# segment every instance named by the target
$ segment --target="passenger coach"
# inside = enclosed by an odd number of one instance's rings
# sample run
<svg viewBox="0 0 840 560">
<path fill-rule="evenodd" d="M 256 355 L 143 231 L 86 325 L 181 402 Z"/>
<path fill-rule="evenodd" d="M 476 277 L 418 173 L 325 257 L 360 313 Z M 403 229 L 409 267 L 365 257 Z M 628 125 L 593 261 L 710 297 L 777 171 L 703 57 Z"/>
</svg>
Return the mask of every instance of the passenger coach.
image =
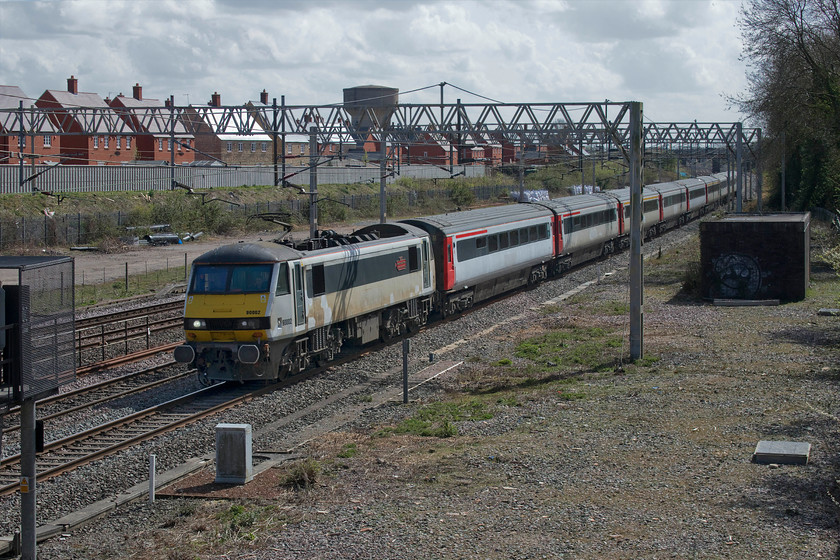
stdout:
<svg viewBox="0 0 840 560">
<path fill-rule="evenodd" d="M 400 223 L 413 225 L 427 232 L 431 239 L 439 282 L 438 295 L 442 315 L 449 315 L 468 308 L 475 303 L 527 284 L 544 280 L 549 274 L 549 266 L 554 256 L 552 233 L 553 212 L 543 207 L 531 204 L 518 204 L 472 210 L 404 220 Z"/>
</svg>

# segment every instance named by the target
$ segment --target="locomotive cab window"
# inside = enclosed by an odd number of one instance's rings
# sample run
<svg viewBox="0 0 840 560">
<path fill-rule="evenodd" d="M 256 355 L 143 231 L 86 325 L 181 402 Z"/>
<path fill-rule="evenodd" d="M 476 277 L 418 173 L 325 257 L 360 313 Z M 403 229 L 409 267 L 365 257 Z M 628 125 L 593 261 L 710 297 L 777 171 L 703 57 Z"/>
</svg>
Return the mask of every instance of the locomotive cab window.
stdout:
<svg viewBox="0 0 840 560">
<path fill-rule="evenodd" d="M 419 249 L 417 246 L 409 247 L 409 271 L 412 272 L 419 270 Z"/>
<path fill-rule="evenodd" d="M 196 265 L 190 290 L 194 294 L 250 293 L 270 292 L 270 284 L 272 268 L 272 264 L 255 264 L 253 265 Z"/>
<path fill-rule="evenodd" d="M 263 265 L 255 265 L 235 266 L 231 267 L 230 285 L 228 291 L 232 293 L 250 293 L 269 292 L 272 268 L 270 264 Z"/>
<path fill-rule="evenodd" d="M 275 289 L 275 295 L 279 296 L 286 295 L 290 293 L 290 289 L 288 267 L 287 263 L 280 263 L 279 268 L 277 282 Z"/>
<path fill-rule="evenodd" d="M 224 293 L 227 285 L 228 267 L 220 266 L 200 265 L 196 265 L 194 269 L 192 281 L 190 288 L 191 293 L 203 294 L 216 293 Z"/>
<path fill-rule="evenodd" d="M 312 265 L 312 289 L 314 295 L 323 295 L 326 291 L 326 286 L 324 270 L 324 264 Z"/>
</svg>

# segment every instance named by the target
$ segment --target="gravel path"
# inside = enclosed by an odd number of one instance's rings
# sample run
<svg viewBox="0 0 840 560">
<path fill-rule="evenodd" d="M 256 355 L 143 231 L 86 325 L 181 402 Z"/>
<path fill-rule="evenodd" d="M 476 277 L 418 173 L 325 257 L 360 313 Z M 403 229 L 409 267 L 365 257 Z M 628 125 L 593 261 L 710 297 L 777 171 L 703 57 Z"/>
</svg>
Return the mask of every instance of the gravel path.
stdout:
<svg viewBox="0 0 840 560">
<path fill-rule="evenodd" d="M 426 366 L 428 353 L 450 346 L 439 358 L 466 362 L 459 369 L 413 394 L 410 405 L 394 404 L 369 409 L 352 424 L 300 446 L 300 431 L 314 419 L 254 439 L 255 451 L 293 448 L 316 461 L 321 471 L 313 488 L 299 492 L 279 484 L 286 470 L 273 468 L 244 487 L 238 501 L 173 499 L 130 505 L 83 529 L 39 545 L 39 558 L 320 558 L 327 559 L 388 558 L 837 558 L 837 428 L 839 411 L 836 318 L 816 316 L 817 308 L 835 306 L 840 289 L 832 275 L 816 275 L 808 301 L 775 307 L 725 308 L 697 304 L 680 296 L 681 275 L 668 271 L 674 250 L 646 264 L 645 364 L 621 364 L 626 348 L 627 275 L 621 270 L 561 304 L 538 306 L 610 269 L 610 262 L 591 266 L 418 334 L 412 340 L 412 370 Z M 383 372 L 400 369 L 400 344 L 195 426 L 180 430 L 101 463 L 46 482 L 39 487 L 39 519 L 50 520 L 147 478 L 148 455 L 155 452 L 160 470 L 171 468 L 185 458 L 212 452 L 215 423 L 247 422 L 257 431 L 274 419 Z M 564 329 L 600 329 L 625 343 L 603 346 L 599 367 L 575 365 L 540 374 L 527 359 L 516 357 L 516 344 L 533 336 Z M 452 399 L 480 401 L 492 418 L 453 421 L 457 436 L 441 438 L 394 433 L 393 428 L 431 403 Z M 763 438 L 808 441 L 813 447 L 811 462 L 805 466 L 765 466 L 749 462 L 756 443 Z M 11 515 L 1 523 L 4 534 L 16 525 L 19 502 L 11 497 L 0 504 Z M 668 245 L 696 234 L 696 224 L 667 236 Z M 660 240 L 645 246 L 646 253 L 657 255 Z M 400 374 L 394 372 L 385 382 L 398 387 Z M 626 254 L 611 262 L 624 267 Z"/>
</svg>

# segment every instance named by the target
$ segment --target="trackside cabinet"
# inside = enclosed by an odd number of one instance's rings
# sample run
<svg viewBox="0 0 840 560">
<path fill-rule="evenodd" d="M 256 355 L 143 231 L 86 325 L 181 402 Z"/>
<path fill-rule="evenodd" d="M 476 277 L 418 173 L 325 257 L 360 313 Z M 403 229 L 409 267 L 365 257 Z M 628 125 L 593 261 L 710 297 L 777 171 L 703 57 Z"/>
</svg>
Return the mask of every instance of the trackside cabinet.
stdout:
<svg viewBox="0 0 840 560">
<path fill-rule="evenodd" d="M 804 299 L 810 278 L 810 213 L 780 213 L 764 215 L 738 214 L 700 223 L 701 247 L 702 293 L 705 298 L 713 299 L 765 300 L 796 301 Z"/>
<path fill-rule="evenodd" d="M 22 257 L 0 256 L 0 300 L 0 321 L 0 351 L 2 355 L 2 367 L 0 371 L 0 415 L 11 406 L 29 399 L 38 399 L 57 392 L 60 386 L 74 381 L 76 376 L 75 345 L 74 262 L 71 257 Z"/>
</svg>

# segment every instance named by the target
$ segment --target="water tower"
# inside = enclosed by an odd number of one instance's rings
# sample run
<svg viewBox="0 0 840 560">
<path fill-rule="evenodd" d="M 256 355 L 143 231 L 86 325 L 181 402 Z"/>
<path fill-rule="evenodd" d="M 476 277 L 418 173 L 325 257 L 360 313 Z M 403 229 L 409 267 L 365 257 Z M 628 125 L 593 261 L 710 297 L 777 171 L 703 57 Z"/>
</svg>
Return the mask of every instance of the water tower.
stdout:
<svg viewBox="0 0 840 560">
<path fill-rule="evenodd" d="M 390 87 L 373 85 L 344 88 L 344 108 L 350 116 L 350 123 L 349 130 L 356 144 L 350 151 L 348 156 L 361 158 L 365 154 L 364 145 L 367 140 L 378 141 L 379 137 L 370 138 L 371 132 L 387 127 L 398 104 L 399 89 Z M 370 159 L 378 159 L 377 153 L 372 153 Z"/>
</svg>

